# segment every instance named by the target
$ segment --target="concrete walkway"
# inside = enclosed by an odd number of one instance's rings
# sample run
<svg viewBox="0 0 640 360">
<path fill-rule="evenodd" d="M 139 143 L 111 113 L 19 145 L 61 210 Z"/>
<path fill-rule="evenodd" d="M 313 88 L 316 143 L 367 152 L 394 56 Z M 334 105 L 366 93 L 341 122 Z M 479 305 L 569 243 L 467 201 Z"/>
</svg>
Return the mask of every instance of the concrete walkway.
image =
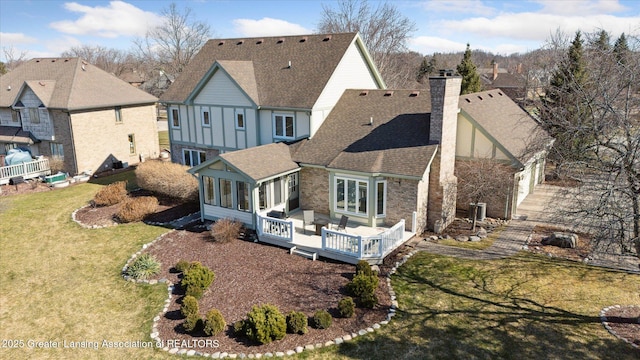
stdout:
<svg viewBox="0 0 640 360">
<path fill-rule="evenodd" d="M 419 250 L 442 255 L 475 260 L 493 260 L 512 256 L 523 249 L 534 227 L 541 224 L 572 229 L 574 223 L 571 219 L 558 217 L 552 206 L 559 203 L 567 204 L 570 200 L 557 202 L 558 198 L 566 197 L 558 187 L 544 184 L 536 187 L 536 192 L 528 196 L 519 207 L 517 217 L 510 221 L 507 226 L 489 248 L 482 250 L 468 249 L 437 244 L 429 241 L 419 241 L 414 247 Z M 607 254 L 591 254 L 588 264 L 596 266 L 636 273 L 640 273 L 638 257 Z"/>
</svg>

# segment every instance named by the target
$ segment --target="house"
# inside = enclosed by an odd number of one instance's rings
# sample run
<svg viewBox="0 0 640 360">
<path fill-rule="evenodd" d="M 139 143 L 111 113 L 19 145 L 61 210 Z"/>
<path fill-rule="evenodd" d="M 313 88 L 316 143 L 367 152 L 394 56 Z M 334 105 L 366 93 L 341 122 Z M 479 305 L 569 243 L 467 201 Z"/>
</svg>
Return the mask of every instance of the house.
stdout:
<svg viewBox="0 0 640 360">
<path fill-rule="evenodd" d="M 143 158 L 156 158 L 159 150 L 155 113 L 156 98 L 138 89 L 79 58 L 33 58 L 0 78 L 0 154 L 5 154 L 10 149 L 16 147 L 27 147 L 33 155 L 59 160 L 62 171 L 72 174 L 97 172 L 108 169 L 136 164 Z"/>
<path fill-rule="evenodd" d="M 462 95 L 459 100 L 460 112 L 458 116 L 456 144 L 456 168 L 460 168 L 463 162 L 472 162 L 478 159 L 491 159 L 505 164 L 510 174 L 509 191 L 500 199 L 491 199 L 487 204 L 487 215 L 498 218 L 511 218 L 517 214 L 517 208 L 528 194 L 534 192 L 535 186 L 543 182 L 546 154 L 553 141 L 542 129 L 536 120 L 532 117 L 500 89 Z M 458 198 L 457 204 L 461 210 L 469 206 L 468 202 Z"/>
<path fill-rule="evenodd" d="M 542 74 L 538 71 L 528 71 L 524 69 L 522 64 L 518 64 L 513 70 L 509 70 L 499 67 L 499 63 L 493 63 L 491 68 L 478 69 L 483 89 L 486 90 L 499 89 L 513 100 L 524 106 L 527 102 L 536 101 L 543 93 L 542 84 L 545 83 L 542 79 Z"/>
<path fill-rule="evenodd" d="M 283 141 L 293 142 L 313 136 L 346 88 L 385 88 L 384 84 L 358 33 L 343 33 L 232 39 L 212 39 L 207 42 L 188 66 L 161 97 L 161 101 L 167 105 L 172 162 L 195 166 L 222 153 Z"/>
</svg>

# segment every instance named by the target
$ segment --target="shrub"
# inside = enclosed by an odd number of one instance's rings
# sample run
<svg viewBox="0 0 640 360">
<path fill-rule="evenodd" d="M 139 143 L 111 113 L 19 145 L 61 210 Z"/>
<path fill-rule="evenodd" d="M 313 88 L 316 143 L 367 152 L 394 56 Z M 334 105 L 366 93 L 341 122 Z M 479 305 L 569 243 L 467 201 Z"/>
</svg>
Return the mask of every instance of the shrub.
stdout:
<svg viewBox="0 0 640 360">
<path fill-rule="evenodd" d="M 378 277 L 375 275 L 368 276 L 363 274 L 359 274 L 354 277 L 347 285 L 347 289 L 351 295 L 359 298 L 367 294 L 374 294 L 375 291 L 378 285 Z"/>
<path fill-rule="evenodd" d="M 353 316 L 355 311 L 355 304 L 352 297 L 345 297 L 338 302 L 338 311 L 340 316 L 344 318 L 349 318 Z"/>
<path fill-rule="evenodd" d="M 196 330 L 200 328 L 201 319 L 198 314 L 189 314 L 186 318 L 182 325 L 185 331 L 188 332 L 193 332 L 198 331 Z"/>
<path fill-rule="evenodd" d="M 374 308 L 377 303 L 378 303 L 378 299 L 376 295 L 373 293 L 368 293 L 363 295 L 358 299 L 361 306 L 365 308 Z"/>
<path fill-rule="evenodd" d="M 252 310 L 248 313 L 246 318 L 243 323 L 245 334 L 248 338 L 261 344 L 265 344 L 275 340 L 283 339 L 286 334 L 287 323 L 284 315 L 280 312 L 276 306 L 266 304 L 261 306 L 253 306 Z"/>
<path fill-rule="evenodd" d="M 306 333 L 308 329 L 307 328 L 308 319 L 306 315 L 301 312 L 292 311 L 287 314 L 286 318 L 287 330 L 288 333 L 297 334 L 301 334 L 301 335 Z"/>
<path fill-rule="evenodd" d="M 196 201 L 198 198 L 198 182 L 196 178 L 187 172 L 190 167 L 174 163 L 158 161 L 147 161 L 138 165 L 135 171 L 137 184 L 142 188 L 160 194 L 186 201 Z"/>
<path fill-rule="evenodd" d="M 324 310 L 318 310 L 314 315 L 312 321 L 315 328 L 320 329 L 326 329 L 330 327 L 332 323 L 332 317 L 328 311 Z"/>
<path fill-rule="evenodd" d="M 233 331 L 236 336 L 246 335 L 245 325 L 243 320 L 237 320 L 233 325 Z"/>
<path fill-rule="evenodd" d="M 210 233 L 214 241 L 223 243 L 227 243 L 233 241 L 239 237 L 242 224 L 232 219 L 225 218 L 217 221 L 212 225 Z"/>
<path fill-rule="evenodd" d="M 184 260 L 179 260 L 175 266 L 173 267 L 178 271 L 183 273 L 190 267 L 190 263 L 188 261 Z"/>
<path fill-rule="evenodd" d="M 158 262 L 156 258 L 151 255 L 147 254 L 143 254 L 136 258 L 130 266 L 127 269 L 125 274 L 135 279 L 147 279 L 152 276 L 157 275 L 160 271 L 161 264 Z"/>
<path fill-rule="evenodd" d="M 182 303 L 180 309 L 181 314 L 185 317 L 187 317 L 194 314 L 197 315 L 199 314 L 199 306 L 196 298 L 192 296 L 185 296 L 182 301 Z"/>
<path fill-rule="evenodd" d="M 212 283 L 215 277 L 214 272 L 207 267 L 197 262 L 192 262 L 188 270 L 184 274 L 181 283 L 182 286 L 185 290 L 186 295 L 191 295 L 197 299 L 201 298 L 204 292 Z"/>
<path fill-rule="evenodd" d="M 123 201 L 127 198 L 126 181 L 119 181 L 108 185 L 100 189 L 96 194 L 93 199 L 93 204 L 98 207 L 105 206 L 109 206 L 117 204 Z"/>
<path fill-rule="evenodd" d="M 141 196 L 143 197 L 128 198 L 124 201 L 117 213 L 116 216 L 120 222 L 127 223 L 141 221 L 148 215 L 153 213 L 157 210 L 159 203 L 155 197 L 149 196 Z"/>
<path fill-rule="evenodd" d="M 206 315 L 204 322 L 204 333 L 210 336 L 219 334 L 225 329 L 226 323 L 221 313 L 216 309 L 211 309 Z"/>
<path fill-rule="evenodd" d="M 360 260 L 356 265 L 356 270 L 355 274 L 357 275 L 362 274 L 369 276 L 375 275 L 371 268 L 370 264 L 365 260 Z"/>
</svg>

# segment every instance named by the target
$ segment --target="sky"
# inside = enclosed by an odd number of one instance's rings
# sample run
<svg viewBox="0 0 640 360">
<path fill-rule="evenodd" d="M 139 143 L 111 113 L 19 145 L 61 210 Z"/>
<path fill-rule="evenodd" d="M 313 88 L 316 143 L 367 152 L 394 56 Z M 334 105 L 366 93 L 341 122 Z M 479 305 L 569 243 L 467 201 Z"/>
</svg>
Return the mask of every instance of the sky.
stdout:
<svg viewBox="0 0 640 360">
<path fill-rule="evenodd" d="M 87 0 L 66 1 L 46 0 L 0 0 L 0 61 L 6 61 L 5 52 L 9 51 L 16 56 L 26 51 L 26 58 L 41 57 L 54 57 L 74 46 L 88 45 L 127 50 L 132 49 L 132 41 L 160 22 L 162 10 L 174 2 L 181 8 L 189 7 L 195 19 L 209 24 L 214 38 L 232 38 L 307 34 L 314 33 L 321 18 L 323 6 L 337 8 L 336 0 L 277 0 L 261 1 L 239 0 L 137 0 L 109 1 Z M 640 0 L 523 0 L 500 1 L 478 0 L 396 0 L 391 2 L 400 13 L 413 21 L 417 29 L 408 40 L 409 49 L 425 55 L 462 51 L 468 42 L 472 49 L 479 49 L 498 54 L 524 53 L 542 47 L 550 36 L 558 30 L 572 35 L 578 30 L 589 32 L 605 28 L 615 40 L 621 33 L 640 35 Z M 379 1 L 369 0 L 369 6 L 379 6 Z"/>
</svg>

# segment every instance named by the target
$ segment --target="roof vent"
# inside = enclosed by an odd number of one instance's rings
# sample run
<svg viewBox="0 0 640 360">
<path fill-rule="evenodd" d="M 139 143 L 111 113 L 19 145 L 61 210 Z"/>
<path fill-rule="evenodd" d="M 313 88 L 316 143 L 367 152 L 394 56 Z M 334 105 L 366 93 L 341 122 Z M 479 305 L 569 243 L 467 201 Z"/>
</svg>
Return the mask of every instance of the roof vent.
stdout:
<svg viewBox="0 0 640 360">
<path fill-rule="evenodd" d="M 38 82 L 39 85 L 44 87 L 46 84 L 41 81 Z"/>
<path fill-rule="evenodd" d="M 493 95 L 490 93 L 488 93 L 488 96 L 491 98 L 493 98 Z"/>
<path fill-rule="evenodd" d="M 469 98 L 465 98 L 465 100 L 467 103 L 471 103 L 471 100 Z"/>
<path fill-rule="evenodd" d="M 262 44 L 264 40 L 262 39 L 260 39 L 256 41 L 256 45 L 258 45 Z"/>
<path fill-rule="evenodd" d="M 360 92 L 359 96 L 367 96 L 369 92 L 367 91 L 369 90 L 364 90 Z"/>
<path fill-rule="evenodd" d="M 7 91 L 11 91 L 11 89 L 12 89 L 10 85 L 7 86 Z"/>
<path fill-rule="evenodd" d="M 476 96 L 478 97 L 478 99 L 482 100 L 484 99 L 480 96 Z"/>
<path fill-rule="evenodd" d="M 499 95 L 502 96 L 503 96 L 502 92 L 498 92 Z"/>
<path fill-rule="evenodd" d="M 277 44 L 281 44 L 284 43 L 285 39 L 284 38 L 280 38 L 277 40 Z"/>
<path fill-rule="evenodd" d="M 420 93 L 420 91 L 414 91 L 410 93 L 409 97 L 417 97 Z"/>
<path fill-rule="evenodd" d="M 385 92 L 384 96 L 387 97 L 391 97 L 393 95 L 393 91 L 388 91 L 386 92 Z"/>
<path fill-rule="evenodd" d="M 244 40 L 241 40 L 237 42 L 236 45 L 242 45 L 244 42 Z"/>
<path fill-rule="evenodd" d="M 218 44 L 218 46 L 224 45 L 225 43 L 224 39 L 223 41 L 222 39 Z"/>
<path fill-rule="evenodd" d="M 307 41 L 308 39 L 308 37 L 304 36 L 306 37 L 302 37 L 299 41 L 301 43 L 303 43 Z"/>
<path fill-rule="evenodd" d="M 322 41 L 326 42 L 330 40 L 331 40 L 332 36 L 333 35 L 326 35 L 323 39 Z"/>
<path fill-rule="evenodd" d="M 40 61 L 40 59 L 38 59 L 37 58 L 36 63 L 39 63 Z"/>
<path fill-rule="evenodd" d="M 439 71 L 439 75 L 443 77 L 453 76 L 454 72 L 454 70 L 450 69 L 440 69 Z"/>
</svg>

